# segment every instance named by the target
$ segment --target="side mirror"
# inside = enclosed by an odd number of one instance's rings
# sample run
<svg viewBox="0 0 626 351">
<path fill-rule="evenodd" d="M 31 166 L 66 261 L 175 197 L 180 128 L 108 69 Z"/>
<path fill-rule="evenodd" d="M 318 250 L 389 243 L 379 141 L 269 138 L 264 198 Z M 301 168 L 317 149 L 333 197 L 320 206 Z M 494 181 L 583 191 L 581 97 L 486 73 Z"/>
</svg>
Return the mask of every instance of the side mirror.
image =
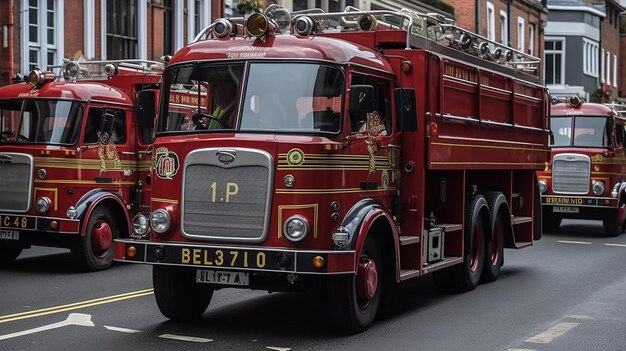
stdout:
<svg viewBox="0 0 626 351">
<path fill-rule="evenodd" d="M 350 92 L 349 111 L 350 115 L 370 113 L 374 111 L 374 90 L 373 86 L 369 85 L 352 85 L 350 88 Z"/>
<path fill-rule="evenodd" d="M 415 89 L 403 88 L 397 88 L 395 91 L 396 117 L 397 126 L 400 131 L 417 131 L 418 127 L 417 114 Z"/>
<path fill-rule="evenodd" d="M 145 90 L 143 91 L 139 91 L 136 96 L 136 108 L 139 125 L 140 128 L 153 128 L 154 124 L 155 112 L 155 90 Z"/>
</svg>

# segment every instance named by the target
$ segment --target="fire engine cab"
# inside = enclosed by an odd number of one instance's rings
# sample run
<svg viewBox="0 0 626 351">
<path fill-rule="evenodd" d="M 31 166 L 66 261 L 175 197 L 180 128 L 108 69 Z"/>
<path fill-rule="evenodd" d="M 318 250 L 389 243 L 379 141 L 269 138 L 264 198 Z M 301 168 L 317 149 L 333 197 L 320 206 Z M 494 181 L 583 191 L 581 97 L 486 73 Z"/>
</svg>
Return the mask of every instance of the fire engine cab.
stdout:
<svg viewBox="0 0 626 351">
<path fill-rule="evenodd" d="M 557 232 L 563 218 L 602 220 L 606 236 L 617 236 L 626 229 L 625 215 L 626 203 L 626 192 L 625 131 L 626 119 L 610 106 L 594 103 L 587 103 L 577 96 L 564 100 L 555 99 L 551 107 L 550 126 L 553 135 L 550 144 L 551 158 L 544 171 L 538 173 L 542 199 L 544 232 Z"/>
<path fill-rule="evenodd" d="M 67 61 L 46 71 L 35 68 L 29 75 L 27 81 L 0 87 L 0 262 L 6 264 L 16 259 L 24 248 L 34 245 L 70 248 L 82 270 L 101 270 L 109 267 L 113 259 L 112 238 L 130 236 L 133 215 L 144 211 L 149 212 L 149 179 L 150 157 L 148 153 L 152 137 L 155 111 L 155 96 L 164 66 L 157 62 L 127 60 L 123 61 Z"/>
<path fill-rule="evenodd" d="M 503 248 L 527 248 L 540 233 L 539 194 L 535 173 L 547 160 L 547 94 L 538 77 L 539 60 L 454 26 L 446 18 L 408 11 L 360 11 L 350 7 L 339 13 L 312 11 L 294 14 L 275 4 L 247 18 L 219 19 L 201 33 L 195 42 L 175 53 L 164 71 L 153 156 L 153 183 L 149 232 L 142 240 L 116 239 L 115 258 L 120 261 L 153 264 L 154 292 L 159 309 L 168 319 L 198 319 L 205 311 L 215 291 L 224 288 L 264 289 L 270 291 L 306 290 L 328 297 L 330 318 L 337 328 L 357 333 L 370 325 L 395 283 L 432 273 L 438 286 L 459 291 L 473 290 L 480 282 L 496 281 L 503 261 Z"/>
</svg>

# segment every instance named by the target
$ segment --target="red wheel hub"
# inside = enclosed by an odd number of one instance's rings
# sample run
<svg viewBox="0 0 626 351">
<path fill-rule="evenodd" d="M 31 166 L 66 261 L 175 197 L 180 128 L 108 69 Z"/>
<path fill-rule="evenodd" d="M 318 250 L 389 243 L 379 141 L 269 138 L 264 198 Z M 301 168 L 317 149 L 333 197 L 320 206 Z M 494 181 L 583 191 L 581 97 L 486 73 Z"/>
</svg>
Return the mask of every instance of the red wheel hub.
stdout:
<svg viewBox="0 0 626 351">
<path fill-rule="evenodd" d="M 356 284 L 356 294 L 360 307 L 365 307 L 375 295 L 378 287 L 378 273 L 376 263 L 368 257 L 365 256 L 360 259 L 357 269 Z"/>
<path fill-rule="evenodd" d="M 95 254 L 101 254 L 106 253 L 111 246 L 113 240 L 113 236 L 111 226 L 106 222 L 102 220 L 98 220 L 91 229 L 91 241 L 92 249 Z"/>
</svg>

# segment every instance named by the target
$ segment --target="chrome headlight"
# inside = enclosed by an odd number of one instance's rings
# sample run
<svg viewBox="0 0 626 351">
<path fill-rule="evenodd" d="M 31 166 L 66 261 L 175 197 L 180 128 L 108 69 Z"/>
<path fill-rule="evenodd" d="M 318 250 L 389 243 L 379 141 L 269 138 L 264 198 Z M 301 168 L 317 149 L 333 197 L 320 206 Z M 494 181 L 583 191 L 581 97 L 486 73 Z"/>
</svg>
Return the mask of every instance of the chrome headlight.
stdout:
<svg viewBox="0 0 626 351">
<path fill-rule="evenodd" d="M 595 195 L 600 195 L 604 194 L 605 188 L 605 184 L 599 181 L 594 181 L 592 186 L 592 190 Z"/>
<path fill-rule="evenodd" d="M 143 237 L 148 233 L 149 225 L 147 217 L 143 214 L 138 214 L 132 219 L 133 231 L 133 237 L 141 238 Z"/>
<path fill-rule="evenodd" d="M 44 214 L 47 213 L 50 208 L 50 206 L 51 202 L 49 198 L 45 197 L 41 197 L 36 200 L 35 206 L 36 204 L 36 209 L 40 214 Z"/>
<path fill-rule="evenodd" d="M 541 194 L 545 193 L 547 190 L 547 181 L 544 179 L 542 179 L 538 181 L 539 185 L 539 189 Z"/>
<path fill-rule="evenodd" d="M 288 239 L 293 242 L 297 242 L 303 240 L 306 236 L 308 232 L 309 228 L 307 221 L 303 217 L 298 215 L 295 215 L 288 218 L 285 222 L 283 227 L 283 231 Z"/>
<path fill-rule="evenodd" d="M 162 209 L 158 209 L 151 214 L 150 221 L 150 226 L 156 233 L 161 234 L 165 232 L 170 228 L 171 222 L 171 218 L 168 212 Z"/>
<path fill-rule="evenodd" d="M 76 219 L 77 217 L 77 212 L 75 207 L 74 206 L 70 206 L 67 210 L 66 212 L 66 216 L 70 219 Z"/>
</svg>

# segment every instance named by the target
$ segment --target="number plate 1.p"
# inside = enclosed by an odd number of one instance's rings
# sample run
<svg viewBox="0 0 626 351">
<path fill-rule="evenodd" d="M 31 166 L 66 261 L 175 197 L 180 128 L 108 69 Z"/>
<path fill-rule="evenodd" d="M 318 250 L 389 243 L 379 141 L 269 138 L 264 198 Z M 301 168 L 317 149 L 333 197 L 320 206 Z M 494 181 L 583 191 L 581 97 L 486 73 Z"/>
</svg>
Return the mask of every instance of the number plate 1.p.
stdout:
<svg viewBox="0 0 626 351">
<path fill-rule="evenodd" d="M 218 270 L 210 270 L 198 269 L 196 272 L 196 282 L 201 283 L 206 283 L 224 285 L 247 286 L 249 285 L 249 274 L 244 272 L 238 272 Z"/>
</svg>

